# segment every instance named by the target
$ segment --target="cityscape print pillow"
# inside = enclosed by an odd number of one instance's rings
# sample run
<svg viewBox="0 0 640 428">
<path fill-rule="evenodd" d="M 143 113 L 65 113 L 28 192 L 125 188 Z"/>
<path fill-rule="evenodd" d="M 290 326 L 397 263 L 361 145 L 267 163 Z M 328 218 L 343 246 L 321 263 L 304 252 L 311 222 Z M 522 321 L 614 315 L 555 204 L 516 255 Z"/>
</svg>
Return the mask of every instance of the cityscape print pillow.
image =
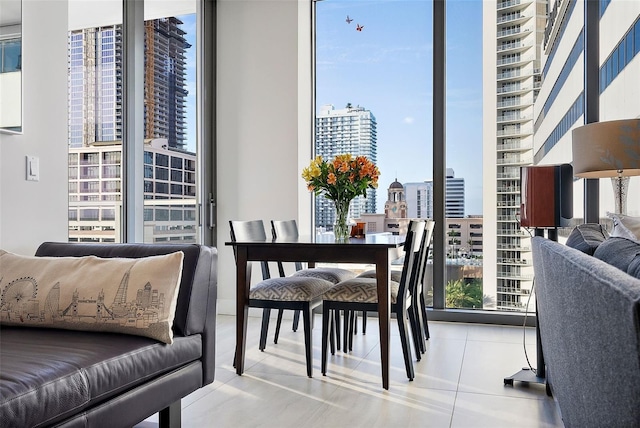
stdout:
<svg viewBox="0 0 640 428">
<path fill-rule="evenodd" d="M 168 344 L 173 342 L 172 327 L 181 277 L 184 254 L 180 251 L 171 254 L 139 258 L 100 258 L 95 256 L 73 257 L 40 257 L 19 255 L 0 250 L 0 324 L 7 325 L 121 333 L 149 337 Z"/>
</svg>

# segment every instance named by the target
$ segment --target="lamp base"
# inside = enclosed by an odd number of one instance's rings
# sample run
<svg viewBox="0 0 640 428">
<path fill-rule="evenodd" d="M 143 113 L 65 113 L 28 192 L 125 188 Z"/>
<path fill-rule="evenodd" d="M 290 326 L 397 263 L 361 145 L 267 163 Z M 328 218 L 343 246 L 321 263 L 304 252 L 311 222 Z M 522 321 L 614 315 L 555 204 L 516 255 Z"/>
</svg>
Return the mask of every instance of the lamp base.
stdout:
<svg viewBox="0 0 640 428">
<path fill-rule="evenodd" d="M 630 177 L 617 176 L 611 178 L 613 187 L 613 191 L 615 200 L 615 213 L 620 214 L 626 215 L 627 211 L 627 196 L 629 184 Z"/>
</svg>

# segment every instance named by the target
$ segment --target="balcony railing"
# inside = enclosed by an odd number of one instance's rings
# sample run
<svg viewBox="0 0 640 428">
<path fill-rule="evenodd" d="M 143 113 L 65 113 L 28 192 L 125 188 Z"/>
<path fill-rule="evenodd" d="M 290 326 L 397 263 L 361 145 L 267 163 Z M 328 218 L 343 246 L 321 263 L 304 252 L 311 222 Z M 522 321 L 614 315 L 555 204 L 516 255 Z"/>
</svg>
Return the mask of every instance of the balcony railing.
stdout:
<svg viewBox="0 0 640 428">
<path fill-rule="evenodd" d="M 515 56 L 517 57 L 505 58 L 497 60 L 497 65 L 500 66 L 522 62 L 528 62 L 533 60 L 535 59 L 531 56 L 521 57 L 523 56 Z"/>
<path fill-rule="evenodd" d="M 503 79 L 519 77 L 521 76 L 521 71 L 519 70 L 515 70 L 517 71 L 505 72 L 501 73 L 497 75 L 497 79 Z"/>
<path fill-rule="evenodd" d="M 504 187 L 498 187 L 497 190 L 498 193 L 519 193 L 521 189 L 520 186 L 506 186 Z"/>
<path fill-rule="evenodd" d="M 516 143 L 511 143 L 499 144 L 496 146 L 497 150 L 516 150 L 521 149 L 525 150 L 533 148 L 532 147 L 532 143 L 530 142 L 520 142 Z"/>
<path fill-rule="evenodd" d="M 500 122 L 508 122 L 523 121 L 532 120 L 532 115 L 512 114 L 510 115 L 504 115 L 498 116 L 497 121 Z"/>
<path fill-rule="evenodd" d="M 497 160 L 497 164 L 501 165 L 510 164 L 518 165 L 527 164 L 531 164 L 532 162 L 532 157 L 521 157 L 517 158 L 511 158 L 499 159 Z"/>
<path fill-rule="evenodd" d="M 509 0 L 507 1 L 501 2 L 497 4 L 497 9 L 502 9 L 513 6 L 519 5 L 521 4 L 521 0 Z"/>
<path fill-rule="evenodd" d="M 509 14 L 505 16 L 501 16 L 497 18 L 497 23 L 499 24 L 511 21 L 522 18 L 524 16 L 520 13 L 512 13 L 514 14 Z"/>
<path fill-rule="evenodd" d="M 497 46 L 497 52 L 501 52 L 504 51 L 518 48 L 523 47 L 528 47 L 532 46 L 532 44 L 528 44 L 521 42 L 513 42 L 511 43 L 507 43 Z"/>
<path fill-rule="evenodd" d="M 532 28 L 511 28 L 513 29 L 508 29 L 500 31 L 497 32 L 497 37 L 503 37 L 511 35 L 520 34 L 526 32 L 530 32 Z"/>
<path fill-rule="evenodd" d="M 514 135 L 522 135 L 531 134 L 533 130 L 529 127 L 525 127 L 527 128 L 518 128 L 508 129 L 498 130 L 497 132 L 497 136 Z"/>
<path fill-rule="evenodd" d="M 498 258 L 498 263 L 507 264 L 518 265 L 522 265 L 527 266 L 531 264 L 528 260 L 522 259 L 502 258 Z"/>
<path fill-rule="evenodd" d="M 518 272 L 504 271 L 502 272 L 498 271 L 497 273 L 497 277 L 502 278 L 511 278 L 526 279 L 530 280 L 534 278 L 534 274 L 523 274 Z"/>
</svg>

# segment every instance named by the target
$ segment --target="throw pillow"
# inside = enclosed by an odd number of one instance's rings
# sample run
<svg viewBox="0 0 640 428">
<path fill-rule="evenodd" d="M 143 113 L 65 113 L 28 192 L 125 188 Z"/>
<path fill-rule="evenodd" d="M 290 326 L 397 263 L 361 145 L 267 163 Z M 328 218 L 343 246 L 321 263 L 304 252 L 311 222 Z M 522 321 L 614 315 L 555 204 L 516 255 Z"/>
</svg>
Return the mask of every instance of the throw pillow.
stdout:
<svg viewBox="0 0 640 428">
<path fill-rule="evenodd" d="M 170 344 L 173 340 L 172 327 L 182 272 L 183 252 L 177 252 L 165 255 L 137 258 L 99 258 L 95 256 L 75 257 L 44 257 L 22 256 L 0 250 L 0 324 L 11 325 L 122 333 L 149 337 Z"/>
<path fill-rule="evenodd" d="M 597 247 L 606 240 L 608 234 L 602 225 L 595 223 L 587 223 L 578 225 L 574 228 L 567 239 L 566 244 L 568 246 L 579 250 L 587 254 L 592 255 Z"/>
<path fill-rule="evenodd" d="M 607 213 L 607 216 L 612 219 L 614 227 L 611 236 L 625 238 L 640 242 L 640 218 L 628 216 L 620 214 Z"/>
<path fill-rule="evenodd" d="M 640 253 L 640 243 L 625 238 L 617 237 L 610 237 L 601 244 L 595 251 L 593 256 L 603 261 L 620 269 L 626 273 L 631 263 Z"/>
</svg>

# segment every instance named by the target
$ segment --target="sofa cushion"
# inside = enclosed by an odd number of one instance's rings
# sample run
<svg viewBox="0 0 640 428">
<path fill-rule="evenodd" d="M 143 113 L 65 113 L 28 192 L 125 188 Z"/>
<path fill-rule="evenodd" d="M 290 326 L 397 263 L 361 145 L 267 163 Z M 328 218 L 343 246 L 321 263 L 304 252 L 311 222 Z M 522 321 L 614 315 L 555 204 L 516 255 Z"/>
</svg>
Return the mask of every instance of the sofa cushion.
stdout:
<svg viewBox="0 0 640 428">
<path fill-rule="evenodd" d="M 2 366 L 0 373 L 0 426 L 5 427 L 47 426 L 131 388 L 200 358 L 202 354 L 202 340 L 200 335 L 177 337 L 171 346 L 152 339 L 139 336 L 39 328 L 28 328 L 1 326 L 0 331 L 1 340 L 0 355 Z"/>
<path fill-rule="evenodd" d="M 617 237 L 610 237 L 601 244 L 595 251 L 593 256 L 605 262 L 622 270 L 622 271 L 627 272 L 631 263 L 640 253 L 640 243 L 625 238 Z"/>
<path fill-rule="evenodd" d="M 575 227 L 571 232 L 566 242 L 567 246 L 577 249 L 587 254 L 592 255 L 597 247 L 609 236 L 606 230 L 602 225 L 595 223 L 588 223 L 584 224 L 581 224 Z"/>
<path fill-rule="evenodd" d="M 637 278 L 640 279 L 640 255 L 637 255 L 631 262 L 629 265 L 627 272 L 628 274 Z"/>
<path fill-rule="evenodd" d="M 0 272 L 2 291 L 0 306 L 0 323 L 6 325 L 17 325 L 31 327 L 50 327 L 66 329 L 124 333 L 149 337 L 167 343 L 172 343 L 172 326 L 176 305 L 178 287 L 181 278 L 183 259 L 183 252 L 143 258 L 100 258 L 95 256 L 75 257 L 37 257 L 17 255 L 0 250 Z"/>
<path fill-rule="evenodd" d="M 626 238 L 640 243 L 640 218 L 620 214 L 606 213 L 612 219 L 614 227 L 610 236 Z"/>
</svg>

